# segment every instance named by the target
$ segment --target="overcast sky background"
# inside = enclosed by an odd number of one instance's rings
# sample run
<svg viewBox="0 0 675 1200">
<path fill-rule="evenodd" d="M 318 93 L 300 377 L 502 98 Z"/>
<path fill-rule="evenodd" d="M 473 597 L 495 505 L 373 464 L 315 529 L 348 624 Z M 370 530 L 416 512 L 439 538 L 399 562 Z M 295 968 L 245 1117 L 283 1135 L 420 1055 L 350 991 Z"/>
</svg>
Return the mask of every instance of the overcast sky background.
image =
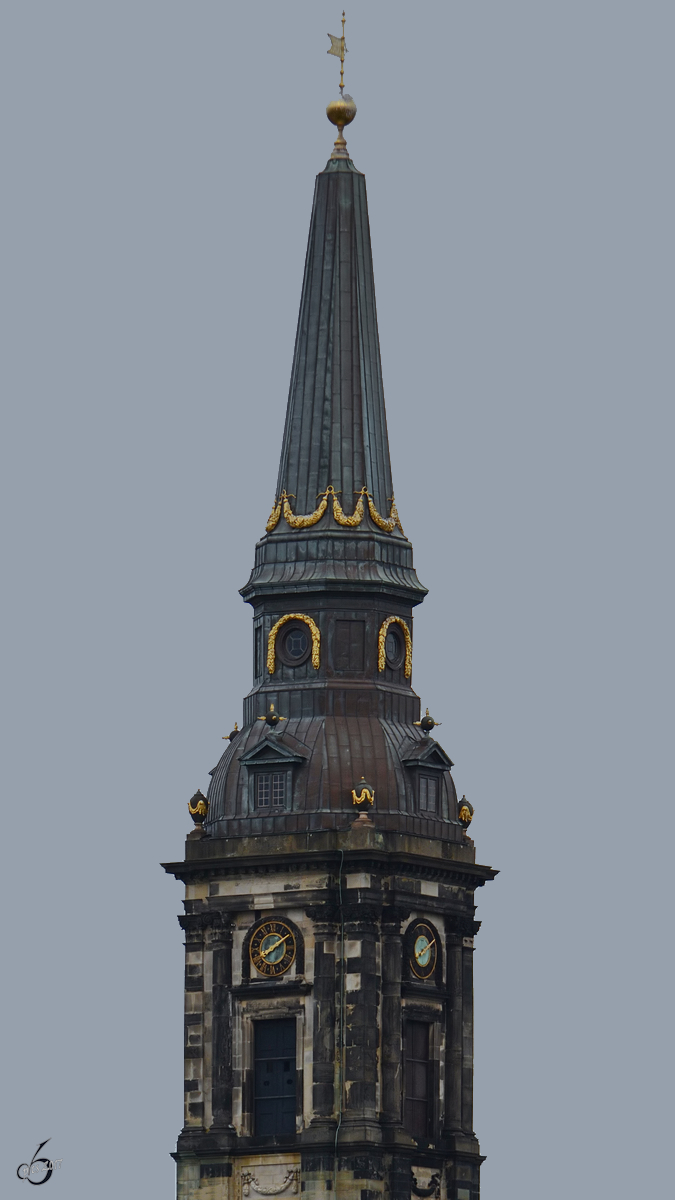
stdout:
<svg viewBox="0 0 675 1200">
<path fill-rule="evenodd" d="M 673 354 L 675 173 L 673 167 L 675 8 L 670 0 L 469 0 L 412 4 L 353 1 L 348 10 L 346 83 L 359 108 L 347 144 L 367 180 L 392 460 L 398 508 L 429 596 L 415 618 L 414 687 L 439 721 L 458 787 L 474 803 L 477 857 L 502 873 L 477 896 L 475 1125 L 484 1153 L 483 1200 L 664 1197 L 672 1184 L 672 1084 Z M 4 1085 L 0 1177 L 9 1196 L 16 1168 L 46 1136 L 64 1168 L 49 1182 L 50 1200 L 173 1195 L 172 1150 L 182 1122 L 182 890 L 157 864 L 182 857 L 189 796 L 206 784 L 251 683 L 251 613 L 240 598 L 274 495 L 313 188 L 334 141 L 324 107 L 337 92 L 339 62 L 326 56 L 327 32 L 340 33 L 340 5 L 199 0 L 5 0 L 0 5 L 2 496 L 3 542 Z"/>
</svg>

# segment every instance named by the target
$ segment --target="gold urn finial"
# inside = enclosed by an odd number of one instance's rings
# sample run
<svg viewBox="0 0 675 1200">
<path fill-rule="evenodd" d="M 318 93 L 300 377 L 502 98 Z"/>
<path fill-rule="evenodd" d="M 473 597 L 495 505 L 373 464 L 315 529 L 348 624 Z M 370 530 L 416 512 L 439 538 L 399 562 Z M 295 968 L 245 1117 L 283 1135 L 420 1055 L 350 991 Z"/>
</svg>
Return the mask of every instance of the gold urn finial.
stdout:
<svg viewBox="0 0 675 1200">
<path fill-rule="evenodd" d="M 341 65 L 340 78 L 340 98 L 330 102 L 326 109 L 327 117 L 338 129 L 338 134 L 331 157 L 333 159 L 348 158 L 346 143 L 343 134 L 344 127 L 352 122 L 356 114 L 357 109 L 352 97 L 344 92 L 344 56 L 347 51 L 344 32 L 345 22 L 345 14 L 343 10 L 342 19 L 342 37 L 329 34 L 331 45 L 327 52 L 340 58 Z"/>
<path fill-rule="evenodd" d="M 196 826 L 201 828 L 203 825 L 208 813 L 209 803 L 207 799 L 203 794 L 199 788 L 188 804 L 189 812 Z"/>
<path fill-rule="evenodd" d="M 375 789 L 366 781 L 363 775 L 359 782 L 352 791 L 353 804 L 359 806 L 365 807 L 368 802 L 372 807 L 375 795 Z"/>
</svg>

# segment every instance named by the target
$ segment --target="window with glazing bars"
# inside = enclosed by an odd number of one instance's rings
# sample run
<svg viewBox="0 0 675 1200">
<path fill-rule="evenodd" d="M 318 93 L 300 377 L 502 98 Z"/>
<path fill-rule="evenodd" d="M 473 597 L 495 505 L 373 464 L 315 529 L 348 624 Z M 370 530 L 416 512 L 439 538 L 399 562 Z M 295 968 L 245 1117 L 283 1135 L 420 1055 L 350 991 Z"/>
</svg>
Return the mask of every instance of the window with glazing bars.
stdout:
<svg viewBox="0 0 675 1200">
<path fill-rule="evenodd" d="M 434 777 L 420 776 L 419 783 L 419 807 L 421 812 L 437 813 L 438 809 L 438 779 Z"/>
<path fill-rule="evenodd" d="M 296 1023 L 294 1018 L 258 1021 L 254 1023 L 254 1127 L 256 1136 L 286 1135 L 296 1133 Z"/>
<path fill-rule="evenodd" d="M 429 1138 L 430 1116 L 430 1054 L 429 1023 L 409 1020 L 405 1027 L 405 1088 L 404 1103 L 405 1125 L 407 1132 L 416 1138 L 425 1139 Z"/>
<path fill-rule="evenodd" d="M 280 806 L 285 803 L 286 773 L 281 773 L 261 773 L 256 776 L 256 807 Z"/>
</svg>

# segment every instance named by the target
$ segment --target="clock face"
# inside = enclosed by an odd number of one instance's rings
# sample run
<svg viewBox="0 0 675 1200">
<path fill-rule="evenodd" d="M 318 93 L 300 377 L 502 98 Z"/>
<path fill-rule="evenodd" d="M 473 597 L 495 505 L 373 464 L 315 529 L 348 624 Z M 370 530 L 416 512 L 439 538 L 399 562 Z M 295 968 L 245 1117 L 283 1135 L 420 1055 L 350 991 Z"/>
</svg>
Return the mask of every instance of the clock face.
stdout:
<svg viewBox="0 0 675 1200">
<path fill-rule="evenodd" d="M 260 974 L 269 977 L 279 976 L 286 972 L 295 960 L 296 952 L 295 936 L 289 926 L 283 921 L 272 919 L 263 922 L 256 928 L 250 942 L 250 956 L 252 964 Z"/>
<path fill-rule="evenodd" d="M 437 956 L 436 934 L 428 925 L 420 923 L 415 926 L 412 953 L 410 959 L 410 965 L 414 975 L 421 979 L 429 979 L 433 974 L 436 966 Z"/>
</svg>

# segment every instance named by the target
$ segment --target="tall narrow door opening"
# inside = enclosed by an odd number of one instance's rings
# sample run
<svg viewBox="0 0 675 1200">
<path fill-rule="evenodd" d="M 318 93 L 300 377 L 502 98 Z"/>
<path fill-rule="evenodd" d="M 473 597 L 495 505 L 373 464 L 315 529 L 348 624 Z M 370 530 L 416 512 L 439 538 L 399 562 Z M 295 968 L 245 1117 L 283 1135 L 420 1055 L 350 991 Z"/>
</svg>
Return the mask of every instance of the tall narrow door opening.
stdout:
<svg viewBox="0 0 675 1200">
<path fill-rule="evenodd" d="M 430 1059 L 429 1055 L 430 1043 L 430 1027 L 428 1023 L 417 1021 L 407 1021 L 405 1029 L 405 1077 L 404 1116 L 406 1130 L 414 1137 L 421 1139 L 428 1139 L 430 1126 Z"/>
<path fill-rule="evenodd" d="M 294 1018 L 255 1022 L 254 1029 L 255 1076 L 254 1129 L 256 1136 L 273 1136 L 294 1134 L 296 1129 L 296 1023 Z"/>
</svg>

